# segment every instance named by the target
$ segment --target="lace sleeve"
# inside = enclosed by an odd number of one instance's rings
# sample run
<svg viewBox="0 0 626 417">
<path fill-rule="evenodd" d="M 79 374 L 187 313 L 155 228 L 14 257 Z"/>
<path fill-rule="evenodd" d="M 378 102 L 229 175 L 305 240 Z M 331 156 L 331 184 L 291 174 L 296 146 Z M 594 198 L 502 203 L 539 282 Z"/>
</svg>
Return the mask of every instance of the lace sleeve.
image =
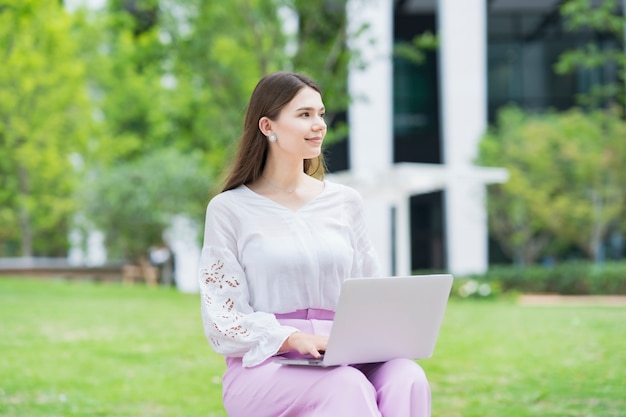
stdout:
<svg viewBox="0 0 626 417">
<path fill-rule="evenodd" d="M 244 367 L 254 366 L 277 353 L 286 338 L 297 329 L 280 325 L 273 314 L 253 311 L 249 303 L 249 294 L 245 274 L 236 256 L 236 237 L 231 219 L 226 218 L 227 214 L 209 204 L 207 211 L 204 242 L 199 269 L 199 281 L 201 301 L 201 309 L 205 335 L 216 352 L 228 356 L 242 357 Z"/>
</svg>

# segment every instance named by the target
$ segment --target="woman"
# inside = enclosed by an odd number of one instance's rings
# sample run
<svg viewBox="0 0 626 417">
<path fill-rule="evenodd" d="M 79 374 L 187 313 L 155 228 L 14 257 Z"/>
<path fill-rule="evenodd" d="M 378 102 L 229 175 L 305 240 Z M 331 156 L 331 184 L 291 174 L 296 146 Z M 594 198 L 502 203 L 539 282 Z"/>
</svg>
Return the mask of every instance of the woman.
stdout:
<svg viewBox="0 0 626 417">
<path fill-rule="evenodd" d="M 317 369 L 284 366 L 273 362 L 278 357 L 310 356 L 320 357 L 326 346 L 341 284 L 346 278 L 378 275 L 376 256 L 367 236 L 360 195 L 350 188 L 323 180 L 324 169 L 321 148 L 325 135 L 324 108 L 319 87 L 311 80 L 300 74 L 277 72 L 261 79 L 252 94 L 245 119 L 244 130 L 236 160 L 222 193 L 214 197 L 208 205 L 199 277 L 205 334 L 215 351 L 226 356 L 227 369 L 223 378 L 223 402 L 230 417 L 292 416 L 419 417 L 430 415 L 430 389 L 422 369 L 412 360 L 395 360 L 384 363 Z"/>
</svg>

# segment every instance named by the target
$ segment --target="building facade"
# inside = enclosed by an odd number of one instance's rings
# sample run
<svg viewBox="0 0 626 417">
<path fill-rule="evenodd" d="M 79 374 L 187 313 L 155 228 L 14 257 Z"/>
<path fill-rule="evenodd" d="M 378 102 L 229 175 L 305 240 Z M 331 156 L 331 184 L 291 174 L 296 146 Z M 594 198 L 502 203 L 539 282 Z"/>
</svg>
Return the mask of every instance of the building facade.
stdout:
<svg viewBox="0 0 626 417">
<path fill-rule="evenodd" d="M 371 232 L 385 273 L 401 275 L 420 270 L 445 270 L 458 275 L 484 272 L 490 265 L 486 205 L 486 185 L 508 180 L 505 169 L 478 167 L 474 163 L 480 139 L 501 106 L 513 103 L 530 110 L 565 109 L 574 106 L 576 94 L 587 90 L 600 77 L 616 77 L 605 69 L 582 72 L 567 76 L 556 75 L 553 66 L 561 53 L 590 40 L 601 45 L 615 41 L 590 32 L 571 33 L 566 30 L 559 10 L 562 0 L 350 0 L 349 19 L 354 28 L 367 23 L 369 36 L 360 38 L 354 46 L 360 50 L 367 65 L 364 70 L 353 70 L 350 75 L 350 91 L 355 100 L 349 110 L 350 136 L 347 143 L 346 161 L 332 161 L 331 165 L 343 168 L 333 171 L 331 178 L 357 188 L 365 197 Z M 425 62 L 418 65 L 394 55 L 394 44 L 408 41 L 427 31 L 436 33 L 439 39 L 438 49 L 427 52 Z"/>
</svg>

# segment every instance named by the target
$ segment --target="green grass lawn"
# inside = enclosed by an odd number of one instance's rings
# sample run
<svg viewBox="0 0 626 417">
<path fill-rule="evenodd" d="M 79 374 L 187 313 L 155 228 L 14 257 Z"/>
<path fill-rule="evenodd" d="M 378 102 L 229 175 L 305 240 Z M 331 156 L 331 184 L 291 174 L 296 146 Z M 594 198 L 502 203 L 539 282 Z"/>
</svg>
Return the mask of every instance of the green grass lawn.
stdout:
<svg viewBox="0 0 626 417">
<path fill-rule="evenodd" d="M 157 417 L 226 416 L 221 405 L 220 377 L 224 367 L 222 358 L 212 352 L 202 333 L 198 297 L 163 288 L 125 287 L 121 285 L 0 278 L 0 416 L 49 417 L 108 416 Z M 452 300 L 449 305 L 434 357 L 420 362 L 430 378 L 433 395 L 433 417 L 531 416 L 626 416 L 626 307 L 519 306 L 512 301 L 486 301 Z"/>
</svg>

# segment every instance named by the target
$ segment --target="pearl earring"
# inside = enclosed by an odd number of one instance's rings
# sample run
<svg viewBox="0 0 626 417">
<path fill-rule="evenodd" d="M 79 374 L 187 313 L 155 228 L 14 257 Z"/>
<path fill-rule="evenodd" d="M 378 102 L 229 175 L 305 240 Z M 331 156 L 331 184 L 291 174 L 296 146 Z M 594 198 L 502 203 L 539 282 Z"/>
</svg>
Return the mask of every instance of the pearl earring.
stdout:
<svg viewBox="0 0 626 417">
<path fill-rule="evenodd" d="M 271 142 L 275 142 L 277 141 L 277 137 L 275 133 L 271 133 L 268 138 L 269 141 Z"/>
</svg>

